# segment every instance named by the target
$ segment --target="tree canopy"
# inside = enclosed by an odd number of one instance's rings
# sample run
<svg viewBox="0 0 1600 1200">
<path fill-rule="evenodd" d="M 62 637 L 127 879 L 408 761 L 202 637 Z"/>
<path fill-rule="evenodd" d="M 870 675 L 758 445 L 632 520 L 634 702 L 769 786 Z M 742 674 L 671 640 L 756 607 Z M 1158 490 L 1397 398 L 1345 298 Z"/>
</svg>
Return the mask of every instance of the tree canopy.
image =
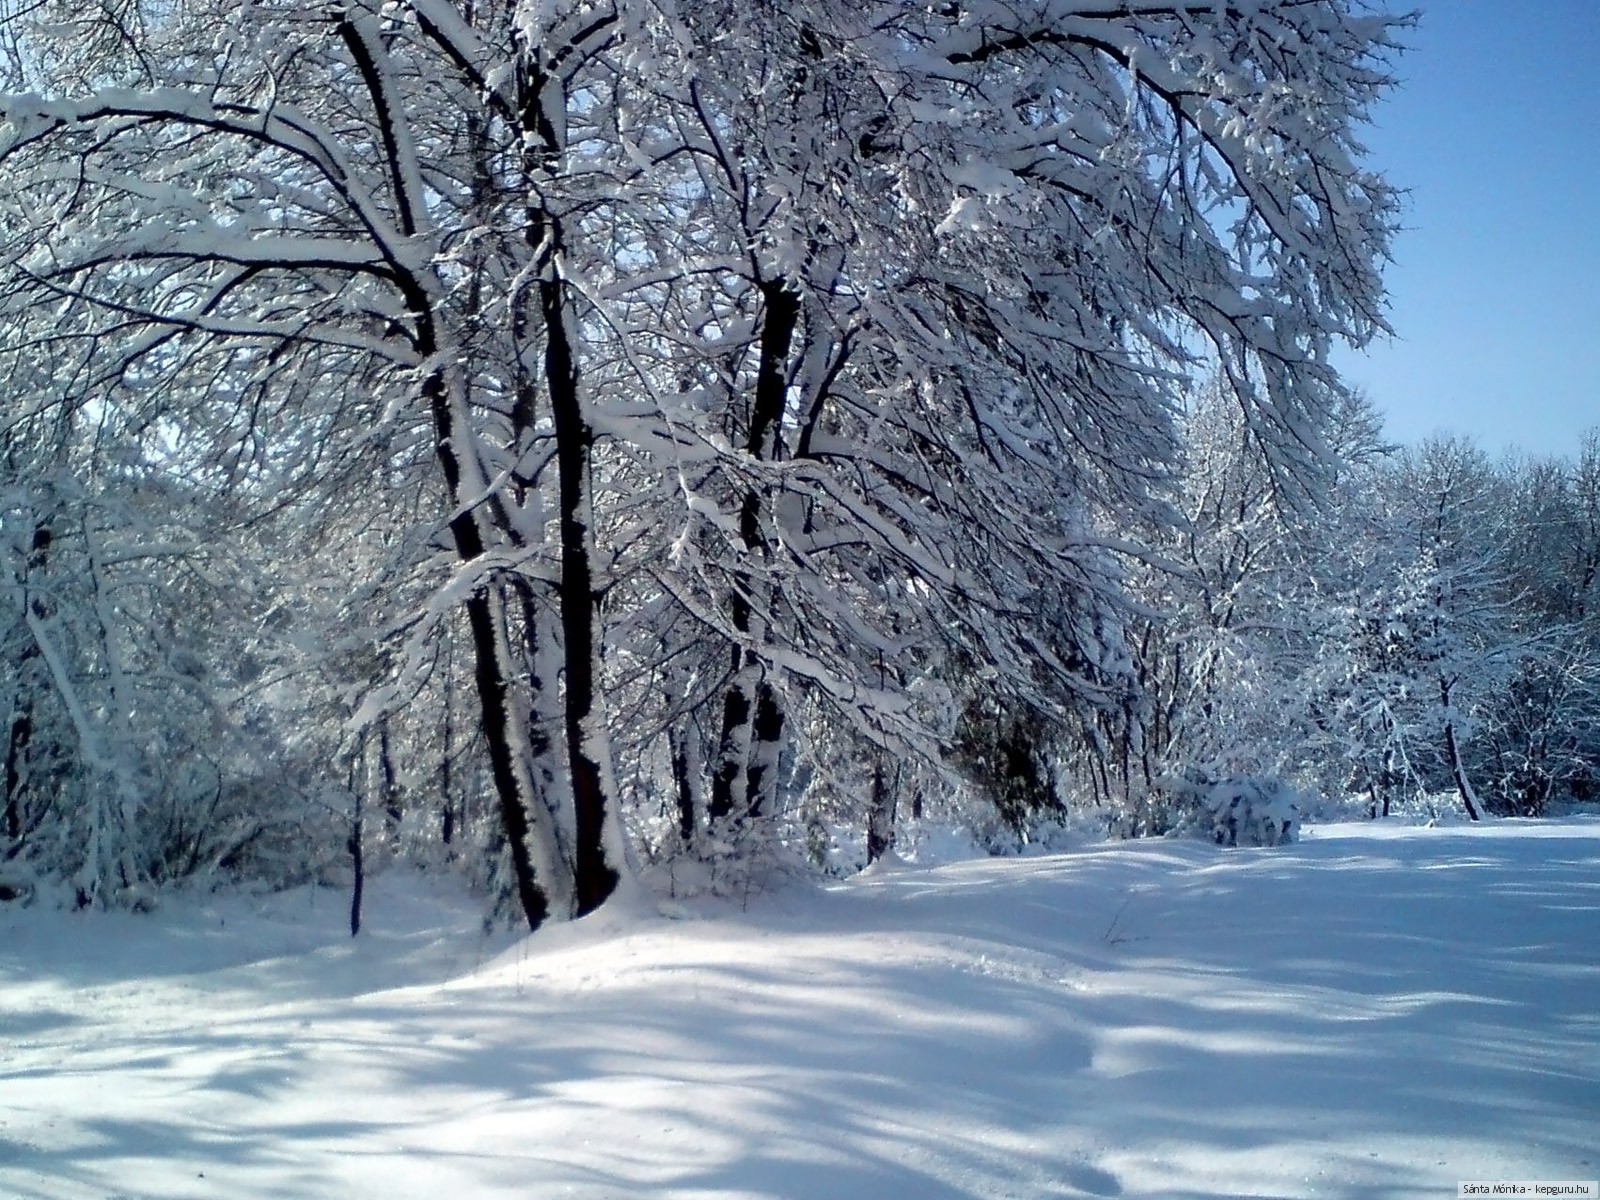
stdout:
<svg viewBox="0 0 1600 1200">
<path fill-rule="evenodd" d="M 1142 583 L 1199 514 L 1185 511 L 1186 406 L 1200 377 L 1214 380 L 1255 498 L 1298 520 L 1339 488 L 1339 421 L 1351 402 L 1328 355 L 1385 329 L 1380 271 L 1397 219 L 1395 190 L 1363 165 L 1360 129 L 1385 90 L 1404 17 L 1352 0 L 1151 3 L 661 2 L 119 3 L 84 10 L 48 2 L 6 11 L 0 120 L 0 356 L 10 382 L 0 436 L 4 605 L 19 618 L 2 651 L 11 712 L 4 853 L 75 882 L 84 902 L 117 903 L 181 862 L 238 867 L 328 840 L 374 797 L 391 842 L 453 847 L 472 828 L 474 871 L 498 879 L 530 924 L 591 912 L 630 875 L 630 840 L 652 854 L 746 858 L 797 818 L 885 822 L 898 802 L 971 786 L 983 763 L 1054 761 L 1104 790 L 1155 749 L 1147 624 L 1163 605 Z M 156 769 L 174 745 L 203 745 L 209 766 L 178 779 Z"/>
</svg>

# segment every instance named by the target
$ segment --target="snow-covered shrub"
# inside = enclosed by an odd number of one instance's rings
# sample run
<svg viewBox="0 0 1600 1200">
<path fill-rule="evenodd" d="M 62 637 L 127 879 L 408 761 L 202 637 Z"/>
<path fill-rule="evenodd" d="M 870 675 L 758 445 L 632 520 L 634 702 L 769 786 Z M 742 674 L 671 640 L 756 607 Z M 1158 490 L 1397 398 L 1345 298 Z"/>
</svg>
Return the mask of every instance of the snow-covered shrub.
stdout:
<svg viewBox="0 0 1600 1200">
<path fill-rule="evenodd" d="M 1200 798 L 1194 817 L 1194 830 L 1219 845 L 1236 846 L 1277 846 L 1295 841 L 1298 836 L 1301 795 L 1296 789 L 1278 779 L 1233 778 L 1214 783 Z"/>
<path fill-rule="evenodd" d="M 11 902 L 27 903 L 35 893 L 37 882 L 31 873 L 21 864 L 0 862 L 0 904 Z"/>
<path fill-rule="evenodd" d="M 1149 832 L 1203 838 L 1224 846 L 1277 846 L 1296 841 L 1306 799 L 1297 789 L 1278 778 L 1233 777 L 1215 779 L 1199 772 L 1190 772 L 1166 782 L 1157 792 L 1166 828 Z"/>
<path fill-rule="evenodd" d="M 994 830 L 999 843 L 1009 847 L 1028 843 L 1027 831 L 1042 820 L 1064 817 L 1066 810 L 1058 794 L 1051 761 L 1051 739 L 1056 733 L 1046 719 L 1036 712 L 1002 706 L 994 697 L 981 697 L 972 701 L 958 723 L 951 759 L 952 765 L 965 777 L 978 795 L 989 797 L 1002 828 Z M 990 853 L 1006 852 L 997 846 Z"/>
</svg>

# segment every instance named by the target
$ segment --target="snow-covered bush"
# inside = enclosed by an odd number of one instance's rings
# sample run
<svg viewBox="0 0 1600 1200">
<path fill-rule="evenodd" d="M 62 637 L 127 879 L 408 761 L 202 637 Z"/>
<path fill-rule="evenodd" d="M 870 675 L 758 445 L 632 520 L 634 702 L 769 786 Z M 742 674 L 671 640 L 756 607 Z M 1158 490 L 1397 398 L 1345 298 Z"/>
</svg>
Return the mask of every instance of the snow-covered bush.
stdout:
<svg viewBox="0 0 1600 1200">
<path fill-rule="evenodd" d="M 16 901 L 24 904 L 33 898 L 37 882 L 24 865 L 0 862 L 0 904 Z"/>
<path fill-rule="evenodd" d="M 1192 830 L 1222 846 L 1278 846 L 1297 840 L 1302 797 L 1296 789 L 1278 779 L 1232 778 L 1213 783 L 1198 799 L 1191 821 Z"/>
<path fill-rule="evenodd" d="M 1153 798 L 1162 818 L 1156 827 L 1139 829 L 1135 834 L 1199 837 L 1224 846 L 1277 846 L 1296 841 L 1306 798 L 1295 788 L 1278 778 L 1232 777 L 1216 779 L 1199 772 L 1190 772 L 1166 781 Z"/>
</svg>

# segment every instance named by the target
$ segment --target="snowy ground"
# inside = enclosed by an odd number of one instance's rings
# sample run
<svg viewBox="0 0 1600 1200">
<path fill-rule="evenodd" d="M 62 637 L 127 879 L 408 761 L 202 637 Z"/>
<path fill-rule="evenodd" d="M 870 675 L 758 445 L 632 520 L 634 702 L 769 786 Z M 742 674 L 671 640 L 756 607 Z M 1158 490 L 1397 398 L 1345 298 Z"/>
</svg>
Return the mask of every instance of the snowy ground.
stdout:
<svg viewBox="0 0 1600 1200">
<path fill-rule="evenodd" d="M 341 938 L 342 898 L 302 892 L 260 904 L 218 899 L 141 918 L 0 909 L 0 1198 L 27 1200 L 370 1200 L 580 1197 L 787 1198 L 1454 1196 L 1457 1179 L 1600 1177 L 1600 820 L 1464 828 L 1324 826 L 1282 851 L 1231 851 L 1167 842 L 1099 846 L 1060 856 L 903 869 L 821 891 L 797 886 L 736 909 L 673 919 L 603 918 L 514 943 L 483 941 L 471 902 L 410 876 L 379 879 L 362 940 Z"/>
</svg>

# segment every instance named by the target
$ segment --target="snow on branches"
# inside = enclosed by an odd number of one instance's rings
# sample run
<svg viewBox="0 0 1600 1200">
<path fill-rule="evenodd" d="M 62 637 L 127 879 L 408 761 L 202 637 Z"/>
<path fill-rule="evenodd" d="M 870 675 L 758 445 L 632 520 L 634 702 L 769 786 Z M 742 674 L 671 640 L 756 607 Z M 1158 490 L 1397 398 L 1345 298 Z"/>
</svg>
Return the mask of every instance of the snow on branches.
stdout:
<svg viewBox="0 0 1600 1200">
<path fill-rule="evenodd" d="M 1379 269 L 1396 216 L 1393 190 L 1362 166 L 1357 130 L 1389 82 L 1386 64 L 1401 20 L 1347 0 L 1120 4 L 797 0 L 789 4 L 566 0 L 464 9 L 443 0 L 158 8 L 127 4 L 9 18 L 10 91 L 0 96 L 1 303 L 20 359 L 59 337 L 90 349 L 65 388 L 79 437 L 114 408 L 148 471 L 184 470 L 268 517 L 329 538 L 315 570 L 344 574 L 361 623 L 385 646 L 359 725 L 469 696 L 518 896 L 529 923 L 591 911 L 628 873 L 620 823 L 625 799 L 671 784 L 686 845 L 771 821 L 792 797 L 796 752 L 826 775 L 845 744 L 940 766 L 965 711 L 1014 704 L 1095 739 L 1141 701 L 1124 629 L 1133 610 L 1123 573 L 1170 520 L 1180 394 L 1197 368 L 1218 365 L 1279 490 L 1313 498 L 1331 465 L 1321 428 L 1342 393 L 1327 351 L 1382 329 Z"/>
</svg>

